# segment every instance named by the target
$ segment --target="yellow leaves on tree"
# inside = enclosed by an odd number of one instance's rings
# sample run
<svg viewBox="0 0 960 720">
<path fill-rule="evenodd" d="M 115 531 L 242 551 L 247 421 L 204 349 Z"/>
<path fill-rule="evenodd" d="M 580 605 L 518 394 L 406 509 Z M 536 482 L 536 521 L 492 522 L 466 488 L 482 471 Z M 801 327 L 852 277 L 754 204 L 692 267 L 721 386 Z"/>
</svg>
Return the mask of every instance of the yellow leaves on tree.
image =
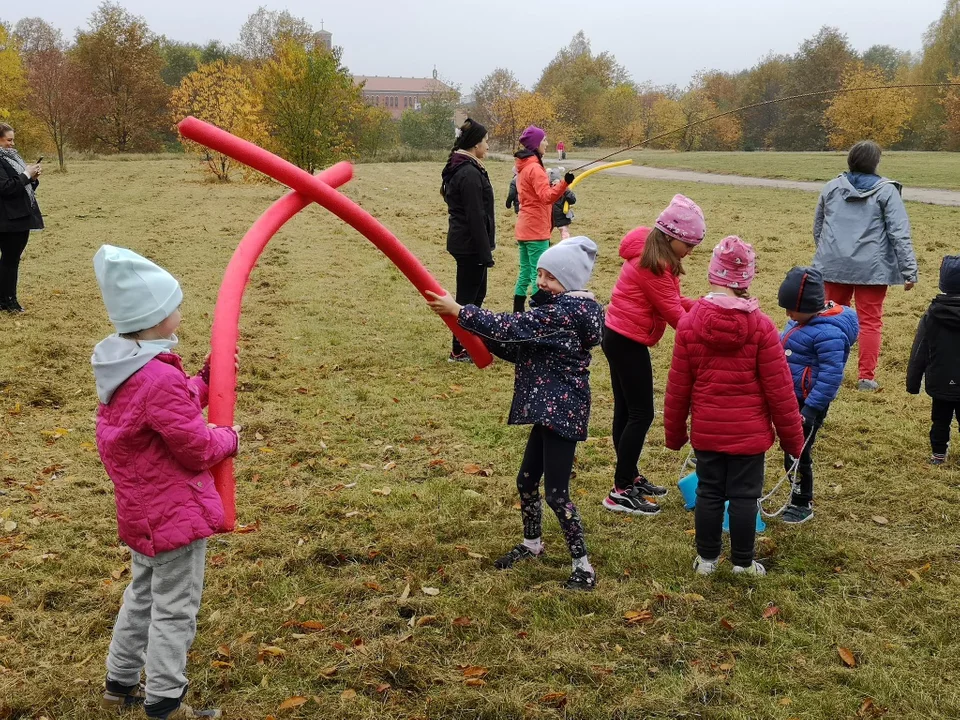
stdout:
<svg viewBox="0 0 960 720">
<path fill-rule="evenodd" d="M 0 99 L 0 120 L 9 121 L 13 113 L 21 106 L 26 94 L 25 69 L 16 42 L 7 26 L 0 22 L 0 85 L 3 89 L 2 99 Z"/>
<path fill-rule="evenodd" d="M 863 90 L 863 91 L 839 93 L 833 97 L 825 114 L 826 121 L 830 129 L 829 136 L 830 145 L 836 149 L 846 149 L 860 140 L 872 139 L 883 147 L 888 147 L 900 140 L 913 112 L 915 103 L 913 93 L 908 90 Z M 860 62 L 850 64 L 844 74 L 842 87 L 846 90 L 858 88 L 872 88 L 888 84 L 882 70 L 874 67 L 867 68 Z"/>
<path fill-rule="evenodd" d="M 945 121 L 942 127 L 947 135 L 947 149 L 954 151 L 960 149 L 960 87 L 947 87 L 940 100 L 941 105 L 945 113 Z M 960 83 L 960 76 L 952 75 L 946 80 L 951 83 Z"/>
<path fill-rule="evenodd" d="M 174 124 L 187 116 L 191 115 L 257 144 L 261 143 L 266 135 L 265 128 L 260 118 L 260 109 L 258 99 L 251 82 L 241 66 L 218 60 L 210 64 L 202 65 L 195 71 L 187 75 L 172 95 L 171 108 Z M 231 172 L 237 164 L 225 155 L 210 151 L 197 143 L 181 138 L 182 143 L 187 151 L 201 156 L 205 162 L 204 167 L 221 181 L 229 181 Z M 243 173 L 246 179 L 254 176 L 251 171 Z M 241 169 L 247 170 L 241 163 Z"/>
<path fill-rule="evenodd" d="M 542 128 L 546 131 L 550 144 L 563 139 L 569 144 L 573 135 L 573 128 L 562 120 L 553 101 L 541 93 L 525 91 L 515 95 L 505 95 L 496 100 L 493 107 L 493 115 L 498 119 L 498 123 L 493 131 L 494 135 L 505 140 L 509 143 L 516 143 L 521 132 L 529 125 L 534 125 Z"/>
</svg>

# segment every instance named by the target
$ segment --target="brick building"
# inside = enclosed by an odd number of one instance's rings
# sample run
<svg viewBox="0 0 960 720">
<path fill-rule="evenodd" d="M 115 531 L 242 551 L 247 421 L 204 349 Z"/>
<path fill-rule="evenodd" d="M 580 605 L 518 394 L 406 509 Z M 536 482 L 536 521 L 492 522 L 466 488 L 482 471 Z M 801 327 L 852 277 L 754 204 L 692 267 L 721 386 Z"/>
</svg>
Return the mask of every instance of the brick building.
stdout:
<svg viewBox="0 0 960 720">
<path fill-rule="evenodd" d="M 395 119 L 399 119 L 406 109 L 419 110 L 422 101 L 439 92 L 449 92 L 453 89 L 438 79 L 434 70 L 434 76 L 430 78 L 384 77 L 378 76 L 353 76 L 354 81 L 357 85 L 364 83 L 362 92 L 365 100 L 370 104 L 386 108 Z"/>
</svg>

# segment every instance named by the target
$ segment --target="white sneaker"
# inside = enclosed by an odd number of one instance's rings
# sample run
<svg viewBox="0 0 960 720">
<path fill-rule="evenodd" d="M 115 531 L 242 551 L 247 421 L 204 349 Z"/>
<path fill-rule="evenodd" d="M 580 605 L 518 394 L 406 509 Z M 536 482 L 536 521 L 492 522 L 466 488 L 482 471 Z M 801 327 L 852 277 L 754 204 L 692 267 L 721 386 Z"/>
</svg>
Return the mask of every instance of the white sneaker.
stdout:
<svg viewBox="0 0 960 720">
<path fill-rule="evenodd" d="M 874 392 L 879 389 L 879 385 L 877 381 L 873 380 L 863 379 L 858 380 L 858 385 L 857 389 L 862 392 Z"/>
<path fill-rule="evenodd" d="M 706 560 L 698 555 L 693 564 L 693 568 L 696 573 L 702 575 L 710 575 L 716 571 L 720 562 L 720 558 L 719 557 L 713 560 Z"/>
<path fill-rule="evenodd" d="M 733 565 L 733 574 L 750 574 L 760 576 L 766 576 L 766 570 L 763 565 L 755 561 L 753 561 L 751 565 L 745 567 Z"/>
</svg>

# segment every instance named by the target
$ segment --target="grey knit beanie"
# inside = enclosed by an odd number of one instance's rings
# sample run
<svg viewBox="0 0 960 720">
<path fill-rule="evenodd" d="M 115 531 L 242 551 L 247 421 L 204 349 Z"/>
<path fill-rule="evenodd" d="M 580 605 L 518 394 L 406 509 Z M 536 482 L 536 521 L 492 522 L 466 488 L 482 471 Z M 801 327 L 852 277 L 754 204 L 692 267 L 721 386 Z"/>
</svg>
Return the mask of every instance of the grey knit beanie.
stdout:
<svg viewBox="0 0 960 720">
<path fill-rule="evenodd" d="M 585 236 L 577 236 L 562 241 L 550 248 L 541 255 L 537 267 L 542 268 L 553 275 L 567 291 L 579 291 L 584 289 L 590 280 L 594 265 L 598 248 L 594 242 Z"/>
</svg>

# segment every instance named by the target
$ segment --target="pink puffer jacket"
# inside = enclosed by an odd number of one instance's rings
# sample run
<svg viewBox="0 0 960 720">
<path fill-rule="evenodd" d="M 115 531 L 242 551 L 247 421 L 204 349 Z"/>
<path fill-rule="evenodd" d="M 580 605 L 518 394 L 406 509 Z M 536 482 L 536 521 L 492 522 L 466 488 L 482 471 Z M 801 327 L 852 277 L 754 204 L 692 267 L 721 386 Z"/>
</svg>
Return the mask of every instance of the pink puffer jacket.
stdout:
<svg viewBox="0 0 960 720">
<path fill-rule="evenodd" d="M 114 485 L 120 538 L 135 551 L 150 556 L 185 546 L 199 539 L 209 537 L 222 529 L 224 513 L 210 470 L 213 465 L 237 452 L 238 436 L 231 428 L 208 428 L 202 412 L 207 401 L 208 387 L 200 377 L 188 378 L 182 369 L 180 358 L 173 353 L 160 353 L 123 383 L 106 404 L 99 404 L 96 435 L 100 456 Z"/>
</svg>

